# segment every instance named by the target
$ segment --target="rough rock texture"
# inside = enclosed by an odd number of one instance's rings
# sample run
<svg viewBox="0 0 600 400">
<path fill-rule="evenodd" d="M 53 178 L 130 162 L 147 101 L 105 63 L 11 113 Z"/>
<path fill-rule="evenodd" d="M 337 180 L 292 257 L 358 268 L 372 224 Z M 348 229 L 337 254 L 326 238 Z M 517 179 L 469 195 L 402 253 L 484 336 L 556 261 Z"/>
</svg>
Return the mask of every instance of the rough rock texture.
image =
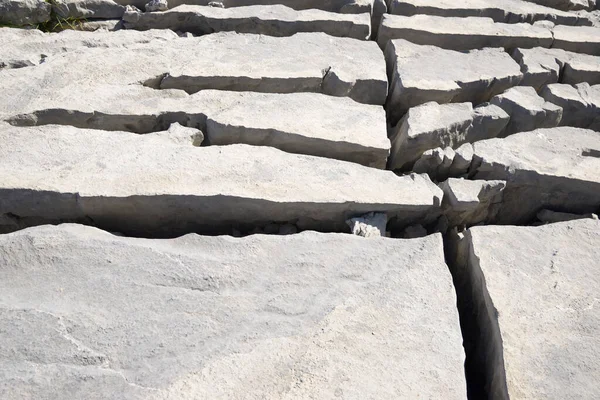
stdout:
<svg viewBox="0 0 600 400">
<path fill-rule="evenodd" d="M 254 236 L 240 239 L 191 235 L 172 240 L 153 240 L 118 237 L 93 228 L 75 225 L 38 227 L 0 237 L 0 289 L 3 299 L 0 314 L 0 397 L 6 399 L 29 398 L 76 398 L 117 399 L 285 398 L 292 399 L 321 398 L 436 398 L 441 392 L 446 399 L 464 399 L 463 354 L 452 278 L 444 261 L 441 234 L 413 240 L 379 238 L 368 240 L 350 235 L 309 233 L 287 236 Z"/>
<path fill-rule="evenodd" d="M 600 245 L 600 221 L 587 219 L 537 227 L 486 226 L 470 228 L 464 235 L 458 235 L 445 248 L 450 251 L 451 262 L 461 313 L 461 323 L 467 351 L 466 371 L 486 383 L 488 391 L 470 386 L 470 398 L 521 399 L 594 399 L 600 396 L 597 378 L 600 373 L 600 312 L 598 294 L 600 287 L 600 264 L 597 259 Z"/>
<path fill-rule="evenodd" d="M 348 96 L 361 103 L 382 105 L 386 101 L 387 83 L 384 58 L 376 43 L 347 38 L 337 38 L 321 33 L 300 33 L 290 37 L 280 38 L 266 36 L 225 32 L 191 38 L 178 38 L 169 41 L 168 47 L 163 41 L 158 40 L 142 45 L 130 45 L 113 48 L 84 49 L 54 57 L 48 57 L 43 64 L 27 71 L 0 71 L 0 87 L 13 93 L 19 93 L 11 102 L 22 101 L 26 104 L 32 98 L 54 92 L 67 86 L 89 82 L 92 76 L 94 84 L 128 85 L 141 83 L 159 89 L 183 89 L 190 93 L 208 89 L 286 93 L 299 92 L 317 92 L 340 97 Z M 98 33 L 74 32 L 78 35 L 93 35 Z"/>
<path fill-rule="evenodd" d="M 43 0 L 0 0 L 0 24 L 4 24 L 14 26 L 26 26 L 35 25 L 49 21 L 50 19 L 52 9 L 51 4 Z"/>
<path fill-rule="evenodd" d="M 121 18 L 125 11 L 125 7 L 116 3 L 112 0 L 53 0 L 52 5 L 52 10 L 58 17 L 67 19 L 68 18 L 85 19 L 89 18 L 98 19 L 106 19 Z"/>
<path fill-rule="evenodd" d="M 168 2 L 167 0 L 150 0 L 149 2 L 145 4 L 144 8 L 146 12 L 158 12 L 167 11 L 169 7 Z"/>
<path fill-rule="evenodd" d="M 390 148 L 390 142 L 387 136 L 384 110 L 378 106 L 361 104 L 349 99 L 313 93 L 279 94 L 206 90 L 190 95 L 178 90 L 155 90 L 141 86 L 108 86 L 68 87 L 54 92 L 52 96 L 43 96 L 33 99 L 16 115 L 9 115 L 5 118 L 14 126 L 29 126 L 55 124 L 95 129 L 131 131 L 137 133 L 148 133 L 167 129 L 170 123 L 175 122 L 199 129 L 205 133 L 208 144 L 216 145 L 243 144 L 275 147 L 288 152 L 319 156 L 349 161 L 378 168 L 385 168 Z M 77 97 L 71 96 L 74 90 L 83 94 Z"/>
<path fill-rule="evenodd" d="M 346 221 L 351 230 L 352 234 L 359 236 L 368 238 L 386 236 L 386 228 L 388 219 L 386 214 L 382 213 L 369 213 L 362 216 L 350 219 L 351 220 Z"/>
<path fill-rule="evenodd" d="M 564 84 L 552 84 L 547 86 L 542 90 L 541 95 L 544 99 L 557 105 L 563 108 L 563 117 L 561 121 L 561 125 L 570 126 L 600 130 L 600 84 L 592 86 L 586 83 L 582 83 L 573 86 Z"/>
<path fill-rule="evenodd" d="M 553 40 L 552 30 L 525 23 L 511 24 L 494 22 L 492 18 L 471 17 L 465 18 L 443 17 L 424 15 L 407 16 L 385 15 L 382 21 L 377 40 L 382 50 L 391 39 L 404 39 L 416 44 L 425 45 L 432 45 L 452 50 L 467 50 L 488 47 L 501 47 L 506 49 L 540 47 L 551 47 Z"/>
<path fill-rule="evenodd" d="M 592 25 L 591 20 L 585 16 L 562 11 L 521 0 L 463 0 L 459 1 L 453 0 L 390 0 L 389 12 L 392 14 L 405 15 L 426 14 L 447 17 L 489 17 L 498 22 L 516 23 L 521 22 L 531 22 L 546 20 L 559 24 L 570 25 Z"/>
<path fill-rule="evenodd" d="M 411 108 L 394 129 L 390 138 L 392 145 L 388 167 L 393 170 L 410 168 L 415 161 L 422 155 L 424 151 L 438 147 L 449 147 L 456 148 L 465 143 L 496 137 L 502 132 L 509 120 L 509 115 L 496 106 L 484 104 L 474 108 L 471 103 L 439 104 L 435 102 L 430 102 Z"/>
<path fill-rule="evenodd" d="M 98 131 L 51 125 L 29 128 L 17 128 L 6 125 L 0 128 L 0 214 L 10 214 L 23 226 L 48 222 L 67 221 L 91 223 L 103 229 L 139 236 L 175 236 L 188 232 L 230 232 L 232 227 L 248 225 L 264 225 L 270 221 L 296 224 L 302 229 L 345 231 L 347 219 L 370 212 L 386 212 L 393 226 L 405 226 L 415 221 L 434 220 L 440 213 L 441 191 L 427 177 L 416 175 L 399 177 L 392 173 L 336 160 L 285 153 L 273 148 L 241 145 L 196 147 L 167 140 L 161 135 L 142 136 L 125 132 Z"/>
<path fill-rule="evenodd" d="M 510 121 L 504 130 L 501 136 L 507 136 L 519 132 L 531 131 L 540 128 L 550 128 L 558 126 L 562 118 L 563 110 L 561 107 L 547 101 L 543 97 L 539 96 L 533 87 L 520 86 L 509 89 L 505 92 L 492 98 L 490 102 L 504 110 L 510 117 Z"/>
<path fill-rule="evenodd" d="M 125 48 L 137 44 L 163 44 L 167 41 L 178 39 L 177 35 L 169 30 L 152 30 L 144 32 L 130 31 L 124 31 L 110 32 L 102 30 L 94 32 L 82 32 L 71 30 L 66 30 L 59 33 L 45 33 L 38 30 L 29 30 L 10 28 L 0 28 L 0 68 L 18 68 L 37 65 L 43 62 L 47 62 L 49 57 L 67 52 L 72 52 L 89 48 Z M 16 90 L 8 87 L 10 82 L 0 83 L 5 91 Z M 27 76 L 24 71 L 16 74 Z M 68 73 L 68 71 L 61 71 L 61 73 Z M 61 82 L 62 87 L 67 85 Z"/>
<path fill-rule="evenodd" d="M 332 12 L 348 14 L 360 14 L 365 13 L 372 14 L 376 4 L 380 0 L 223 0 L 219 1 L 205 0 L 169 0 L 169 6 L 171 9 L 183 4 L 190 5 L 206 6 L 209 5 L 226 8 L 260 5 L 283 5 L 297 10 L 316 9 Z M 119 4 L 136 6 L 138 8 L 142 9 L 147 0 L 114 0 Z M 376 6 L 381 8 L 381 5 Z"/>
<path fill-rule="evenodd" d="M 507 184 L 503 197 L 503 202 L 498 217 L 492 222 L 504 224 L 519 224 L 532 222 L 539 210 L 547 208 L 557 211 L 581 214 L 596 212 L 600 206 L 600 135 L 596 131 L 567 127 L 543 129 L 515 134 L 503 139 L 491 139 L 473 143 L 474 153 L 470 174 L 470 178 L 488 180 L 505 180 Z"/>
<path fill-rule="evenodd" d="M 569 51 L 600 56 L 600 28 L 596 27 L 583 27 L 561 26 L 556 26 L 553 30 L 554 40 L 552 47 L 558 48 Z"/>
<path fill-rule="evenodd" d="M 444 214 L 448 220 L 449 227 L 464 226 L 470 226 L 493 220 L 499 209 L 503 194 L 502 192 L 507 184 L 503 181 L 497 181 L 470 180 L 451 178 L 439 184 L 444 193 L 442 205 Z"/>
<path fill-rule="evenodd" d="M 522 78 L 519 65 L 502 49 L 490 48 L 461 52 L 442 49 L 437 47 L 416 45 L 401 39 L 389 41 L 385 52 L 388 68 L 390 87 L 387 103 L 388 118 L 392 124 L 396 123 L 409 108 L 431 101 L 439 103 L 462 102 L 482 103 L 520 82 Z"/>
<path fill-rule="evenodd" d="M 558 83 L 573 84 L 586 82 L 591 85 L 600 84 L 600 57 L 566 51 L 559 49 L 553 49 L 535 48 L 533 49 L 516 49 L 512 54 L 513 58 L 520 63 L 523 74 L 523 80 L 521 84 L 525 86 L 532 86 L 539 91 L 545 84 Z"/>
<path fill-rule="evenodd" d="M 217 32 L 232 31 L 240 33 L 252 33 L 276 36 L 290 36 L 300 32 L 322 32 L 334 36 L 355 38 L 364 40 L 370 38 L 370 14 L 341 14 L 312 9 L 308 10 L 297 11 L 281 5 L 222 8 L 202 6 L 182 5 L 163 13 L 144 13 L 132 11 L 127 11 L 123 17 L 125 27 L 129 29 L 145 30 L 150 29 L 169 29 L 201 35 Z"/>
</svg>

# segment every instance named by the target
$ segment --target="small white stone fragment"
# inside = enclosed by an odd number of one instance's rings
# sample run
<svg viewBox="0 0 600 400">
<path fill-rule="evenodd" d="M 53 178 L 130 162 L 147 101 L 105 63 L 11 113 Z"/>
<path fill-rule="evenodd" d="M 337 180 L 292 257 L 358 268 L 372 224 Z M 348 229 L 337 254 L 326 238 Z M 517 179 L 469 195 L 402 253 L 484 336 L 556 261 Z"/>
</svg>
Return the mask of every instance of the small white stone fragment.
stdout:
<svg viewBox="0 0 600 400">
<path fill-rule="evenodd" d="M 213 7 L 221 8 L 225 8 L 223 2 L 213 1 L 208 3 L 208 6 Z"/>
<path fill-rule="evenodd" d="M 385 236 L 388 217 L 385 213 L 369 213 L 359 217 L 350 219 L 346 222 L 350 227 L 353 234 L 359 236 L 368 238 L 371 237 L 378 237 Z"/>
<path fill-rule="evenodd" d="M 169 10 L 168 9 L 168 4 L 167 0 L 151 0 L 150 2 L 146 3 L 145 8 L 146 12 L 165 11 Z"/>
</svg>

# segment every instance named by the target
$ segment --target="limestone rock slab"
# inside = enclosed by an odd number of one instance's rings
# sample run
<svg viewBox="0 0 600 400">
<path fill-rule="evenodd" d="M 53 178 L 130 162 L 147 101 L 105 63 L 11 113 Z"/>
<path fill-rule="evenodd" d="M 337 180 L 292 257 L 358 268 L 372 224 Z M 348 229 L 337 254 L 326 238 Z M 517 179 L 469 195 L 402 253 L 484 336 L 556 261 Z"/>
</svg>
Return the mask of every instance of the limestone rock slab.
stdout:
<svg viewBox="0 0 600 400">
<path fill-rule="evenodd" d="M 388 118 L 394 125 L 409 108 L 431 101 L 442 103 L 470 102 L 477 104 L 487 101 L 492 97 L 519 83 L 522 78 L 519 65 L 502 49 L 490 48 L 460 52 L 443 49 L 433 46 L 423 46 L 414 44 L 402 39 L 389 41 L 385 53 L 387 62 L 390 87 L 387 103 Z"/>
<path fill-rule="evenodd" d="M 503 224 L 519 224 L 531 222 L 539 210 L 546 208 L 556 211 L 583 214 L 596 212 L 600 206 L 600 136 L 596 131 L 570 127 L 558 127 L 514 134 L 502 139 L 498 138 L 480 141 L 473 144 L 474 154 L 469 176 L 474 179 L 491 180 L 503 180 L 507 182 L 503 197 L 503 203 L 495 222 Z"/>
<path fill-rule="evenodd" d="M 498 181 L 468 180 L 462 179 L 451 178 L 439 184 L 440 188 L 444 191 L 444 195 L 442 206 L 450 227 L 461 226 L 471 226 L 492 220 L 498 211 L 503 196 L 502 192 L 507 184 L 503 181 Z"/>
<path fill-rule="evenodd" d="M 497 22 L 515 23 L 522 22 L 527 22 L 531 23 L 542 20 L 547 20 L 558 24 L 571 25 L 592 25 L 591 19 L 585 16 L 563 11 L 521 0 L 463 0 L 459 2 L 452 0 L 390 0 L 389 13 L 400 15 L 409 15 L 422 14 L 446 17 L 488 17 Z"/>
<path fill-rule="evenodd" d="M 600 130 L 600 84 L 591 86 L 585 82 L 577 85 L 555 84 L 548 85 L 541 91 L 541 96 L 548 101 L 553 103 L 563 108 L 563 117 L 561 121 L 561 125 L 570 126 Z"/>
<path fill-rule="evenodd" d="M 199 35 L 217 32 L 233 31 L 240 33 L 252 33 L 276 36 L 290 36 L 300 32 L 323 32 L 329 35 L 341 37 L 349 37 L 357 39 L 370 39 L 370 23 L 371 17 L 369 13 L 359 14 L 342 14 L 313 9 L 297 11 L 281 5 L 256 6 L 224 8 L 201 6 L 182 5 L 164 12 L 158 13 L 145 13 L 134 11 L 127 11 L 123 16 L 124 25 L 128 29 L 146 30 L 151 29 L 171 29 L 175 31 L 189 32 Z"/>
<path fill-rule="evenodd" d="M 14 26 L 32 26 L 50 21 L 51 11 L 51 4 L 43 0 L 0 0 L 0 24 L 4 24 Z"/>
<path fill-rule="evenodd" d="M 490 102 L 504 110 L 510 117 L 510 121 L 504 130 L 501 136 L 507 136 L 519 132 L 531 131 L 540 128 L 552 128 L 559 125 L 563 115 L 563 108 L 545 100 L 543 97 L 539 96 L 533 87 L 520 86 L 509 89 L 505 92 L 492 98 Z"/>
<path fill-rule="evenodd" d="M 552 47 L 574 52 L 600 56 L 600 28 L 596 27 L 589 27 L 583 26 L 579 27 L 567 26 L 557 26 L 553 28 L 554 41 Z"/>
<path fill-rule="evenodd" d="M 372 14 L 378 0 L 222 0 L 217 3 L 222 3 L 224 8 L 242 7 L 246 6 L 265 5 L 283 5 L 298 10 L 317 9 L 325 11 L 348 14 L 358 14 L 367 13 Z M 181 5 L 187 5 L 208 6 L 214 0 L 170 0 L 168 3 L 171 9 Z M 135 6 L 142 10 L 147 0 L 115 0 L 118 4 Z"/>
<path fill-rule="evenodd" d="M 495 137 L 502 132 L 509 120 L 510 116 L 497 106 L 487 105 L 481 105 L 475 108 L 469 103 L 461 103 L 441 104 L 430 102 L 411 108 L 394 129 L 390 138 L 392 145 L 388 167 L 393 170 L 409 168 L 426 150 L 448 146 L 456 148 L 465 143 Z"/>
<path fill-rule="evenodd" d="M 354 162 L 371 167 L 385 168 L 390 148 L 383 107 L 358 103 L 348 98 L 335 97 L 314 93 L 301 93 L 281 94 L 204 90 L 192 95 L 176 90 L 156 90 L 138 85 L 126 86 L 107 85 L 86 87 L 68 87 L 53 94 L 32 99 L 18 114 L 7 116 L 6 120 L 14 126 L 30 126 L 54 124 L 75 126 L 80 128 L 149 133 L 167 129 L 171 123 L 175 122 L 201 130 L 206 136 L 206 144 L 216 145 L 243 144 L 275 147 L 288 152 L 325 157 Z M 75 91 L 81 94 L 76 97 L 71 94 Z"/>
<path fill-rule="evenodd" d="M 21 94 L 16 96 L 10 101 L 26 103 L 43 92 L 52 92 L 71 85 L 89 81 L 92 75 L 94 84 L 141 84 L 158 89 L 181 89 L 191 93 L 207 89 L 280 93 L 315 92 L 340 97 L 349 97 L 361 103 L 384 105 L 387 92 L 387 82 L 384 57 L 376 43 L 348 38 L 339 38 L 320 33 L 300 33 L 290 37 L 279 38 L 269 36 L 223 32 L 199 37 L 170 39 L 167 46 L 163 41 L 154 41 L 144 44 L 133 44 L 116 48 L 87 48 L 47 58 L 43 64 L 20 71 L 0 71 L 2 89 Z M 75 32 L 79 35 L 93 35 L 98 33 Z"/>
<path fill-rule="evenodd" d="M 4 298 L 1 312 L 0 395 L 4 398 L 41 398 L 87 397 L 92 392 L 97 399 L 124 397 L 130 399 L 268 398 L 333 398 L 341 394 L 348 398 L 439 397 L 465 399 L 464 361 L 455 293 L 444 258 L 441 234 L 410 240 L 375 238 L 369 240 L 347 234 L 323 234 L 308 232 L 290 236 L 206 237 L 190 234 L 174 240 L 154 240 L 120 237 L 89 227 L 69 224 L 34 228 L 0 237 L 0 288 Z"/>
<path fill-rule="evenodd" d="M 66 19 L 70 18 L 81 19 L 108 19 L 121 18 L 125 11 L 125 6 L 118 4 L 112 0 L 53 0 L 52 7 L 53 11 L 58 17 Z"/>
<path fill-rule="evenodd" d="M 175 236 L 190 232 L 231 232 L 232 227 L 263 226 L 270 222 L 295 224 L 302 229 L 345 231 L 347 219 L 370 212 L 385 212 L 393 226 L 403 226 L 420 220 L 433 221 L 439 214 L 441 191 L 425 176 L 415 175 L 400 177 L 391 172 L 330 159 L 286 153 L 273 148 L 242 145 L 197 147 L 165 139 L 163 135 L 137 135 L 129 132 L 89 130 L 53 125 L 27 128 L 4 125 L 1 130 L 0 167 L 0 214 L 9 214 L 25 225 L 65 221 L 81 222 L 133 236 Z"/>
<path fill-rule="evenodd" d="M 554 48 L 550 49 L 540 48 L 535 48 L 531 49 L 517 49 L 513 51 L 512 55 L 515 60 L 520 63 L 524 77 L 521 85 L 534 87 L 539 91 L 545 84 L 558 83 L 573 84 L 586 82 L 591 85 L 600 84 L 600 57 L 566 51 Z"/>
<path fill-rule="evenodd" d="M 162 45 L 166 42 L 178 38 L 176 34 L 169 30 L 150 30 L 145 32 L 131 31 L 123 31 L 109 32 L 101 30 L 93 32 L 83 32 L 72 30 L 67 30 L 57 33 L 45 33 L 35 29 L 29 30 L 4 27 L 0 29 L 0 68 L 18 68 L 37 65 L 42 62 L 46 62 L 49 57 L 67 52 L 72 52 L 89 48 L 103 48 L 108 49 L 125 48 L 137 44 L 153 43 Z"/>
<path fill-rule="evenodd" d="M 404 39 L 416 44 L 437 46 L 442 48 L 461 51 L 489 47 L 499 47 L 507 49 L 541 47 L 550 47 L 554 39 L 551 30 L 546 28 L 524 23 L 511 24 L 494 22 L 492 18 L 470 17 L 465 18 L 449 17 L 442 17 L 425 15 L 403 16 L 387 14 L 383 17 L 377 40 L 382 49 L 391 39 Z"/>
<path fill-rule="evenodd" d="M 600 316 L 597 294 L 600 289 L 600 265 L 597 254 L 600 243 L 600 222 L 591 218 L 536 227 L 496 226 L 484 226 L 471 228 L 455 241 L 456 254 L 453 272 L 457 288 L 459 308 L 463 306 L 471 318 L 461 315 L 462 332 L 472 332 L 465 339 L 473 353 L 467 353 L 466 370 L 486 384 L 490 391 L 468 393 L 476 398 L 531 398 L 558 399 L 570 398 L 593 399 L 600 395 L 596 379 L 600 371 Z M 488 364 L 478 363 L 477 360 L 488 360 Z"/>
</svg>

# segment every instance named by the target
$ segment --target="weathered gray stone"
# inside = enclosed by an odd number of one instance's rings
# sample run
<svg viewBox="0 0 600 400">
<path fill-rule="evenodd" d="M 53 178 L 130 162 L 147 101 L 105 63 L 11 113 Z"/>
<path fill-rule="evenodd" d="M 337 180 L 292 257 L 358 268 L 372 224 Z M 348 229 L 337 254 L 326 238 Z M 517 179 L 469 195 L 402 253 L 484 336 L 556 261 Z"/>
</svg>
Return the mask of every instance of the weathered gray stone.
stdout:
<svg viewBox="0 0 600 400">
<path fill-rule="evenodd" d="M 537 219 L 544 223 L 555 223 L 559 222 L 570 221 L 580 219 L 593 219 L 598 220 L 598 216 L 592 213 L 586 214 L 577 214 L 558 212 L 546 209 L 544 209 L 536 214 Z"/>
<path fill-rule="evenodd" d="M 311 93 L 279 94 L 204 90 L 190 96 L 181 91 L 167 90 L 158 91 L 138 85 L 125 86 L 95 86 L 87 88 L 69 87 L 46 96 L 37 97 L 20 109 L 20 114 L 7 116 L 7 120 L 14 126 L 27 126 L 55 124 L 106 130 L 118 130 L 146 133 L 167 129 L 171 121 L 199 129 L 205 133 L 208 144 L 215 145 L 244 144 L 275 147 L 288 152 L 326 157 L 348 161 L 378 168 L 385 168 L 390 146 L 385 123 L 385 113 L 382 107 L 358 103 L 350 99 Z M 76 97 L 71 96 L 74 90 L 83 94 Z"/>
<path fill-rule="evenodd" d="M 145 4 L 144 8 L 146 12 L 148 12 L 167 11 L 169 7 L 168 5 L 168 1 L 166 0 L 150 0 L 149 2 Z"/>
<path fill-rule="evenodd" d="M 90 20 L 80 21 L 76 26 L 76 30 L 92 32 L 100 30 L 111 31 L 117 31 L 123 28 L 123 24 L 121 19 L 108 19 L 104 20 Z"/>
<path fill-rule="evenodd" d="M 59 33 L 45 33 L 38 30 L 30 30 L 10 28 L 0 28 L 0 68 L 18 68 L 37 65 L 44 61 L 48 61 L 47 58 L 61 53 L 83 50 L 87 48 L 126 48 L 131 45 L 156 42 L 164 46 L 164 42 L 179 38 L 176 34 L 169 30 L 153 30 L 144 32 L 128 31 L 109 32 L 102 30 L 94 32 L 82 32 L 71 30 L 66 30 Z M 10 88 L 11 82 L 0 83 L 3 90 L 10 91 L 14 94 L 18 93 L 18 87 Z M 48 72 L 53 75 L 67 74 L 68 70 L 59 72 Z M 22 75 L 27 79 L 37 79 L 21 73 L 17 73 L 18 76 Z M 62 81 L 60 86 L 64 87 L 67 83 Z M 16 77 L 11 79 L 20 79 Z M 60 68 L 68 68 L 64 66 Z"/>
<path fill-rule="evenodd" d="M 522 78 L 519 65 L 502 49 L 490 48 L 461 52 L 443 49 L 433 46 L 416 45 L 401 39 L 389 41 L 385 53 L 387 62 L 390 87 L 387 103 L 388 118 L 392 124 L 396 123 L 409 108 L 431 101 L 439 103 L 462 102 L 482 103 L 520 82 Z"/>
<path fill-rule="evenodd" d="M 416 44 L 436 46 L 452 50 L 467 50 L 488 47 L 501 47 L 506 49 L 540 47 L 550 47 L 554 39 L 551 30 L 525 23 L 510 24 L 494 22 L 491 18 L 472 17 L 464 18 L 431 16 L 427 15 L 401 16 L 388 14 L 383 17 L 377 40 L 383 50 L 390 39 L 404 39 Z"/>
<path fill-rule="evenodd" d="M 596 27 L 587 27 L 583 26 L 579 27 L 567 26 L 562 26 L 558 25 L 553 30 L 554 40 L 552 47 L 574 52 L 600 56 L 600 28 Z"/>
<path fill-rule="evenodd" d="M 390 14 L 405 15 L 426 14 L 447 17 L 488 17 L 497 22 L 515 23 L 522 22 L 532 23 L 541 20 L 548 20 L 558 24 L 571 25 L 592 25 L 591 19 L 582 14 L 580 15 L 551 8 L 520 0 L 463 0 L 459 2 L 452 0 L 390 0 L 389 9 Z"/>
<path fill-rule="evenodd" d="M 220 1 L 204 0 L 169 0 L 169 6 L 171 9 L 181 5 L 214 6 L 212 7 L 227 8 L 261 5 L 283 5 L 297 10 L 316 9 L 332 12 L 351 14 L 360 14 L 365 13 L 372 14 L 376 8 L 375 4 L 380 0 L 224 0 Z M 119 4 L 136 6 L 138 8 L 142 9 L 147 0 L 114 0 Z M 376 7 L 381 8 L 381 4 Z"/>
<path fill-rule="evenodd" d="M 450 167 L 448 172 L 449 176 L 454 177 L 459 177 L 467 173 L 472 161 L 473 155 L 473 147 L 471 143 L 466 143 L 461 146 L 455 150 L 455 156 L 453 162 Z"/>
<path fill-rule="evenodd" d="M 370 37 L 370 14 L 341 14 L 312 9 L 297 11 L 281 5 L 237 7 L 227 9 L 214 7 L 182 5 L 163 13 L 152 13 L 126 12 L 123 17 L 125 28 L 142 30 L 153 29 L 171 29 L 177 31 L 189 32 L 199 35 L 217 32 L 232 31 L 240 33 L 254 33 L 275 36 L 290 36 L 300 32 L 323 32 L 333 36 L 367 39 Z"/>
<path fill-rule="evenodd" d="M 321 33 L 300 33 L 290 37 L 280 38 L 265 36 L 224 32 L 193 38 L 178 38 L 169 41 L 169 46 L 158 40 L 142 45 L 129 45 L 117 48 L 88 49 L 47 58 L 43 64 L 27 71 L 0 71 L 0 86 L 12 93 L 25 93 L 27 101 L 43 92 L 52 92 L 73 84 L 79 85 L 93 77 L 94 84 L 128 85 L 141 83 L 159 89 L 183 89 L 190 93 L 206 89 L 284 93 L 303 92 L 317 92 L 339 97 L 347 96 L 361 103 L 383 105 L 388 91 L 384 57 L 376 43 L 348 38 L 337 38 Z M 74 32 L 78 35 L 90 35 L 98 33 Z M 20 102 L 20 95 L 13 98 L 10 102 Z"/>
<path fill-rule="evenodd" d="M 600 84 L 600 57 L 566 51 L 559 49 L 553 49 L 535 48 L 533 49 L 516 49 L 512 54 L 513 58 L 520 63 L 522 72 L 524 76 L 521 84 L 525 86 L 531 86 L 535 88 L 539 91 L 544 85 L 554 83 L 560 83 L 573 84 L 586 82 L 591 85 Z"/>
<path fill-rule="evenodd" d="M 386 228 L 388 220 L 386 213 L 369 213 L 362 216 L 350 219 L 346 221 L 353 235 L 369 238 L 386 236 Z"/>
<path fill-rule="evenodd" d="M 508 183 L 504 192 L 502 207 L 497 217 L 493 222 L 503 224 L 519 224 L 531 222 L 540 210 L 546 208 L 557 211 L 581 214 L 596 212 L 600 206 L 600 135 L 594 131 L 569 127 L 543 129 L 511 135 L 503 139 L 490 139 L 474 143 L 474 157 L 469 176 L 475 179 L 492 180 L 504 180 Z"/>
<path fill-rule="evenodd" d="M 541 95 L 544 99 L 557 105 L 563 108 L 563 117 L 560 125 L 594 129 L 600 130 L 600 84 L 592 86 L 586 83 L 582 83 L 573 86 L 564 84 L 552 84 L 547 86 L 542 90 Z"/>
<path fill-rule="evenodd" d="M 445 151 L 440 147 L 434 149 L 426 150 L 421 156 L 414 164 L 412 170 L 416 173 L 423 174 L 427 174 L 430 176 L 435 176 L 439 167 L 441 166 L 444 161 L 445 155 Z"/>
<path fill-rule="evenodd" d="M 465 399 L 464 356 L 452 279 L 444 260 L 441 234 L 410 240 L 380 238 L 368 240 L 346 234 L 322 234 L 311 232 L 288 236 L 212 237 L 189 235 L 173 240 L 153 240 L 119 237 L 87 226 L 69 225 L 39 227 L 0 237 L 0 289 L 4 295 L 0 316 L 0 396 L 5 399 L 28 398 L 67 398 L 126 399 L 275 398 L 303 399 L 310 398 L 386 398 L 390 396 Z"/>
<path fill-rule="evenodd" d="M 558 126 L 562 118 L 563 113 L 563 109 L 539 96 L 533 87 L 520 86 L 509 89 L 505 92 L 492 98 L 490 102 L 495 105 L 503 109 L 510 117 L 510 121 L 500 136 L 507 136 L 519 132 L 531 131 L 540 128 L 550 128 Z"/>
<path fill-rule="evenodd" d="M 463 226 L 470 226 L 493 220 L 497 212 L 502 201 L 502 192 L 507 184 L 503 181 L 497 180 L 491 181 L 458 179 L 454 178 L 450 178 L 438 185 L 444 192 L 444 197 L 442 203 L 443 212 L 447 219 L 450 227 Z"/>
<path fill-rule="evenodd" d="M 340 231 L 347 230 L 345 220 L 369 212 L 386 212 L 392 226 L 402 227 L 418 221 L 434 220 L 440 213 L 441 191 L 425 176 L 415 175 L 400 177 L 391 172 L 325 158 L 290 154 L 273 148 L 241 145 L 197 147 L 168 140 L 161 135 L 140 136 L 132 133 L 77 129 L 72 127 L 50 125 L 41 127 L 19 128 L 3 125 L 0 130 L 0 214 L 16 215 L 23 223 L 35 224 L 64 221 L 92 223 L 104 229 L 137 236 L 174 236 L 189 232 L 230 232 L 232 227 L 248 225 L 261 226 L 269 222 L 294 223 L 301 229 Z"/>
<path fill-rule="evenodd" d="M 402 237 L 406 239 L 410 239 L 421 238 L 427 236 L 427 231 L 422 225 L 418 224 L 417 225 L 413 225 L 406 228 L 403 233 Z"/>
<path fill-rule="evenodd" d="M 600 244 L 600 221 L 586 219 L 537 227 L 491 226 L 474 227 L 445 244 L 447 249 L 452 248 L 452 255 L 448 254 L 456 288 L 467 357 L 465 368 L 468 376 L 481 383 L 480 391 L 469 391 L 470 398 L 519 399 L 594 399 L 600 397 L 600 391 L 596 378 L 600 373 L 600 314 L 597 295 L 600 289 L 598 251 Z"/>
<path fill-rule="evenodd" d="M 19 26 L 26 26 L 44 23 L 50 20 L 52 7 L 50 3 L 43 0 L 0 0 L 0 24 Z"/>
<path fill-rule="evenodd" d="M 58 17 L 66 19 L 70 18 L 83 19 L 91 18 L 98 19 L 106 19 L 121 18 L 125 11 L 125 6 L 116 3 L 112 0 L 52 0 L 52 10 Z"/>
<path fill-rule="evenodd" d="M 392 143 L 392 148 L 388 164 L 389 168 L 395 170 L 403 170 L 411 167 L 414 162 L 422 155 L 424 151 L 438 147 L 449 147 L 456 148 L 465 143 L 495 137 L 502 132 L 509 120 L 509 115 L 496 106 L 484 105 L 475 108 L 469 103 L 439 104 L 434 102 L 430 102 L 411 108 L 394 129 L 390 139 Z"/>
</svg>

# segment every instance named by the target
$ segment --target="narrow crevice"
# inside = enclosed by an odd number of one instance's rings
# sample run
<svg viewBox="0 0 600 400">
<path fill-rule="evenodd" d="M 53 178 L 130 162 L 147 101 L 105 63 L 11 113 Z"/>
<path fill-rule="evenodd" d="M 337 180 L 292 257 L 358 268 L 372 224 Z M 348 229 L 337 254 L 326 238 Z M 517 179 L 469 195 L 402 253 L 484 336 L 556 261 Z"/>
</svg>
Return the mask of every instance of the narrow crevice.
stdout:
<svg viewBox="0 0 600 400">
<path fill-rule="evenodd" d="M 450 269 L 457 297 L 457 303 L 465 353 L 465 373 L 468 399 L 473 400 L 489 399 L 494 400 L 509 400 L 503 356 L 502 338 L 498 321 L 499 315 L 487 290 L 485 279 L 474 251 L 469 230 L 462 233 L 453 231 L 444 236 L 444 249 L 446 262 Z"/>
</svg>

